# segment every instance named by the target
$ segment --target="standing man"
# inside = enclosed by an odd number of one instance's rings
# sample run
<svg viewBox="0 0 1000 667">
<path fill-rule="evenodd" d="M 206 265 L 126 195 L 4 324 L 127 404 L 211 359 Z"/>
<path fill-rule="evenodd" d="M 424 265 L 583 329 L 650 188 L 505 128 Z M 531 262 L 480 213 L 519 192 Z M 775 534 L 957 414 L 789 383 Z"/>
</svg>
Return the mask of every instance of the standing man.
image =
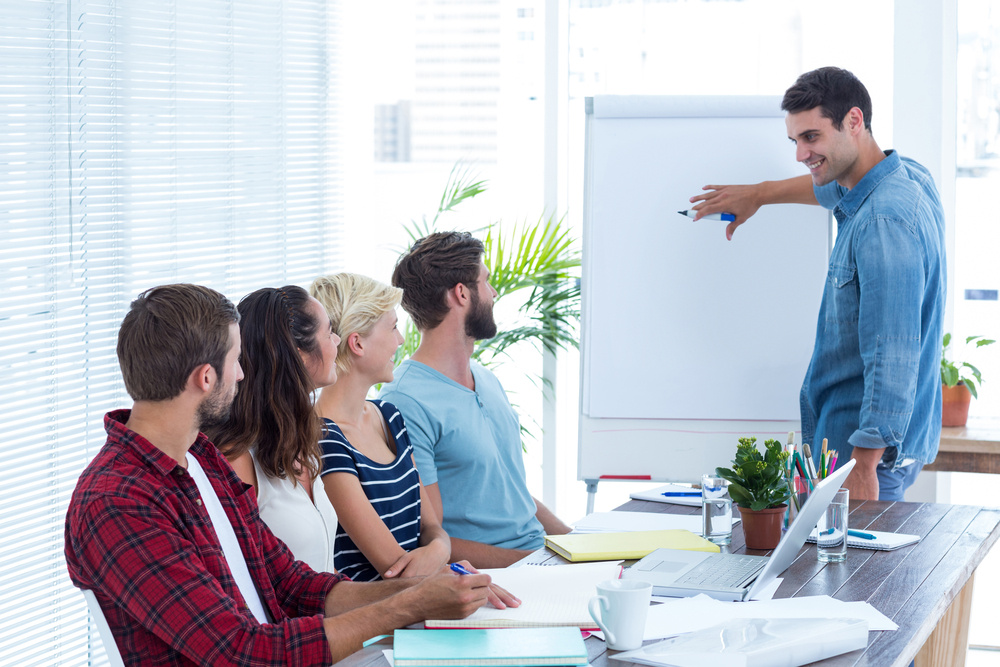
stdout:
<svg viewBox="0 0 1000 667">
<path fill-rule="evenodd" d="M 95 593 L 126 665 L 312 665 L 325 667 L 359 649 L 364 640 L 431 617 L 463 618 L 487 601 L 489 576 L 440 573 L 422 580 L 407 579 L 365 584 L 354 583 L 337 574 L 315 572 L 296 560 L 259 518 L 252 487 L 241 482 L 223 456 L 200 431 L 226 418 L 241 379 L 239 315 L 232 303 L 216 291 L 193 285 L 169 285 L 148 290 L 134 301 L 120 328 L 117 351 L 125 385 L 134 402 L 132 410 L 111 411 L 105 418 L 108 441 L 80 477 L 66 516 L 65 554 L 73 584 Z"/>
<path fill-rule="evenodd" d="M 418 350 L 394 371 L 394 381 L 381 388 L 380 397 L 396 405 L 405 418 L 417 466 L 428 495 L 452 541 L 452 558 L 468 560 L 477 567 L 505 567 L 544 545 L 544 534 L 565 534 L 571 529 L 529 494 L 526 485 L 518 417 L 495 375 L 471 359 L 476 341 L 492 338 L 497 332 L 492 303 L 497 293 L 489 283 L 489 272 L 483 261 L 484 245 L 468 233 L 435 233 L 417 241 L 397 262 L 391 284 L 403 289 L 402 304 L 422 334 Z"/>
<path fill-rule="evenodd" d="M 807 167 L 811 175 L 752 185 L 704 186 L 708 193 L 692 197 L 699 218 L 709 213 L 730 212 L 737 218 L 727 226 L 727 238 L 763 205 L 781 203 L 819 204 L 834 211 L 838 226 L 821 306 L 813 355 L 802 387 L 800 400 L 803 442 L 816 443 L 825 437 L 835 449 L 851 448 L 857 464 L 845 483 L 853 499 L 901 500 L 923 466 L 935 459 L 941 427 L 941 385 L 939 371 L 946 285 L 944 218 L 939 196 L 928 170 L 914 161 L 880 149 L 871 134 L 871 102 L 867 90 L 853 74 L 840 68 L 826 67 L 802 75 L 786 93 L 782 102 L 789 138 L 796 146 L 796 159 Z"/>
</svg>

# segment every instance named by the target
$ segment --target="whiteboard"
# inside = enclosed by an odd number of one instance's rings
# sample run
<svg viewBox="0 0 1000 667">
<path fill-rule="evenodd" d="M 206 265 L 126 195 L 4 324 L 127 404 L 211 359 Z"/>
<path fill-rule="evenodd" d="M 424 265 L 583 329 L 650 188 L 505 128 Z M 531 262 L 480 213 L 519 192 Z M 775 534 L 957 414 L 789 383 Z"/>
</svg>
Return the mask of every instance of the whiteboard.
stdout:
<svg viewBox="0 0 1000 667">
<path fill-rule="evenodd" d="M 777 437 L 799 427 L 798 393 L 811 353 L 831 243 L 829 212 L 817 206 L 783 205 L 764 207 L 727 242 L 722 221 L 694 221 L 677 214 L 705 184 L 750 183 L 802 175 L 805 169 L 795 162 L 794 146 L 788 139 L 778 97 L 665 97 L 605 96 L 588 99 L 585 162 L 581 359 L 581 414 L 578 473 L 582 480 L 609 475 L 643 475 L 655 480 L 689 481 L 732 459 L 738 435 Z"/>
</svg>

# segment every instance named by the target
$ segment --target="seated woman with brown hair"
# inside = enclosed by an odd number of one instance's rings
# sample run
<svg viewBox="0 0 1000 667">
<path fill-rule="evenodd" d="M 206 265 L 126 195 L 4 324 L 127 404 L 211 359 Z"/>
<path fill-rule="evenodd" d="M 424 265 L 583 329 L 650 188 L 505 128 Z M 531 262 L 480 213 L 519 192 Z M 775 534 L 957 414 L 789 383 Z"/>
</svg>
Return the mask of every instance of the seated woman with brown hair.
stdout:
<svg viewBox="0 0 1000 667">
<path fill-rule="evenodd" d="M 335 571 L 333 546 L 338 520 L 320 478 L 320 439 L 325 428 L 312 406 L 312 393 L 335 382 L 338 338 L 322 305 L 299 286 L 259 289 L 240 300 L 241 363 L 245 376 L 239 387 L 227 421 L 206 433 L 227 458 L 241 479 L 255 487 L 260 516 L 274 534 L 288 546 L 294 557 L 318 571 Z"/>
</svg>

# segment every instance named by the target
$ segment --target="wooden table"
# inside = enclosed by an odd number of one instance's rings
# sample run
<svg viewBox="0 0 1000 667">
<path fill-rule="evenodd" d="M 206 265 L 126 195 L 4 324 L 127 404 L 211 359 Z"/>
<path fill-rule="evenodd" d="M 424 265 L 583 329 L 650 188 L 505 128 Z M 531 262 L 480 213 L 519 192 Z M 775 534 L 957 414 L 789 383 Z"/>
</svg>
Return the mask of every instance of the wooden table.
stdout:
<svg viewBox="0 0 1000 667">
<path fill-rule="evenodd" d="M 943 427 L 941 435 L 938 454 L 934 463 L 924 467 L 924 470 L 943 472 L 974 472 L 1000 474 L 1000 418 L 979 417 L 970 419 L 965 427 Z"/>
<path fill-rule="evenodd" d="M 1000 536 L 1000 509 L 921 503 L 852 501 L 849 523 L 852 527 L 922 535 L 920 543 L 888 553 L 850 548 L 846 562 L 826 565 L 816 561 L 815 546 L 807 543 L 791 566 L 782 574 L 783 580 L 777 592 L 776 598 L 825 594 L 844 601 L 867 601 L 899 625 L 897 632 L 870 632 L 868 648 L 816 663 L 825 667 L 867 666 L 874 667 L 905 667 L 916 657 L 916 667 L 962 666 L 965 659 L 974 570 Z M 381 650 L 392 646 L 389 639 L 361 650 L 337 665 L 384 667 Z M 698 508 L 630 500 L 618 510 L 689 514 L 700 512 Z M 593 667 L 625 667 L 632 664 L 610 659 L 605 644 L 593 637 L 586 641 Z M 763 555 L 770 552 L 745 549 L 740 524 L 735 527 L 731 552 Z"/>
</svg>

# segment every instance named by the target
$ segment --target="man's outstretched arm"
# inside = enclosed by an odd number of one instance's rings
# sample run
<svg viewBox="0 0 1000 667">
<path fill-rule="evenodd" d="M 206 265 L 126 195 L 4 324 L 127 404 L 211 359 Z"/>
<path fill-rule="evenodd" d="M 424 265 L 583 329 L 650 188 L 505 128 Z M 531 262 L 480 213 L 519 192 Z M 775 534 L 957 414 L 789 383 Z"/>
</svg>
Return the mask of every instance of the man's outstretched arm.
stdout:
<svg viewBox="0 0 1000 667">
<path fill-rule="evenodd" d="M 691 208 L 697 212 L 696 221 L 705 215 L 716 213 L 730 213 L 735 215 L 735 220 L 727 225 L 726 230 L 727 239 L 731 239 L 737 227 L 744 223 L 764 205 L 788 203 L 819 205 L 815 196 L 811 175 L 804 175 L 778 181 L 766 181 L 756 184 L 734 185 L 707 185 L 703 187 L 706 193 L 691 197 L 689 201 L 696 205 Z"/>
</svg>

